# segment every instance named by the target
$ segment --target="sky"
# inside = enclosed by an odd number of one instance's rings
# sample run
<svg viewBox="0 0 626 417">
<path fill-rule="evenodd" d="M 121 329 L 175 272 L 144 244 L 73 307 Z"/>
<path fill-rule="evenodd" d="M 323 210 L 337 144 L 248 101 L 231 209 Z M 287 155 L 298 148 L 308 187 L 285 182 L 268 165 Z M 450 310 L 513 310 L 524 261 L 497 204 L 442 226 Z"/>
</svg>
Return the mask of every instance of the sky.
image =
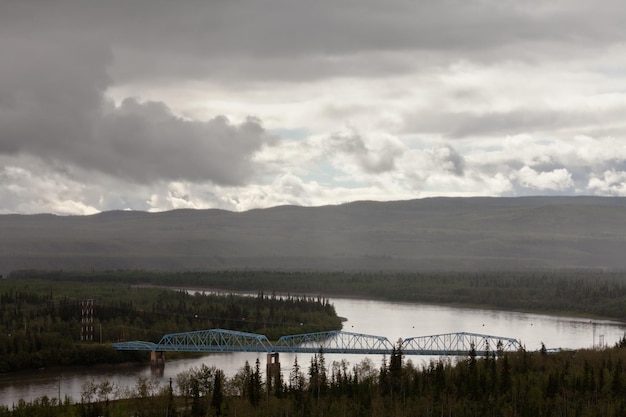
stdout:
<svg viewBox="0 0 626 417">
<path fill-rule="evenodd" d="M 183 208 L 216 208 L 239 211 L 283 205 L 316 206 L 362 200 L 390 201 L 439 196 L 626 195 L 626 4 L 621 0 L 306 0 L 0 0 L 0 213 L 82 215 L 111 210 L 160 211 Z"/>
</svg>

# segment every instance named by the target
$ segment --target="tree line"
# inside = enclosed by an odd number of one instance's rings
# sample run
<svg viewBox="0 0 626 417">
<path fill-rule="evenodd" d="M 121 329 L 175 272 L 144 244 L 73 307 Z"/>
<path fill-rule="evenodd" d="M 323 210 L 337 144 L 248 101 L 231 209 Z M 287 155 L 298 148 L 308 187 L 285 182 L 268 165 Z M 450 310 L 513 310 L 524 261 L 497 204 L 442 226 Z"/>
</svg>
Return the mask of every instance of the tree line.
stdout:
<svg viewBox="0 0 626 417">
<path fill-rule="evenodd" d="M 52 281 L 58 280 L 80 282 L 114 283 L 127 282 L 167 286 L 184 286 L 204 288 L 217 288 L 238 291 L 274 291 L 284 293 L 331 294 L 390 300 L 463 305 L 517 310 L 583 314 L 626 320 L 626 271 L 578 270 L 545 270 L 464 272 L 460 271 L 438 272 L 342 272 L 230 270 L 226 271 L 182 272 L 114 271 L 73 272 L 69 271 L 13 271 L 9 278 L 37 278 Z"/>
<path fill-rule="evenodd" d="M 344 360 L 327 363 L 323 350 L 313 356 L 306 366 L 300 365 L 296 358 L 291 370 L 284 377 L 280 374 L 270 381 L 264 373 L 258 360 L 252 365 L 246 362 L 237 374 L 227 379 L 219 369 L 203 365 L 180 373 L 164 387 L 140 377 L 135 387 L 117 387 L 107 381 L 85 385 L 80 401 L 41 398 L 29 403 L 22 401 L 10 408 L 0 406 L 0 417 L 33 416 L 189 416 L 299 416 L 306 417 L 329 416 L 361 417 L 378 416 L 529 416 L 623 416 L 626 412 L 626 337 L 614 347 L 598 350 L 563 351 L 558 353 L 520 351 L 509 353 L 495 351 L 479 359 L 472 350 L 466 358 L 433 360 L 421 367 L 406 359 L 398 347 L 378 366 L 367 358 L 353 365 Z"/>
</svg>

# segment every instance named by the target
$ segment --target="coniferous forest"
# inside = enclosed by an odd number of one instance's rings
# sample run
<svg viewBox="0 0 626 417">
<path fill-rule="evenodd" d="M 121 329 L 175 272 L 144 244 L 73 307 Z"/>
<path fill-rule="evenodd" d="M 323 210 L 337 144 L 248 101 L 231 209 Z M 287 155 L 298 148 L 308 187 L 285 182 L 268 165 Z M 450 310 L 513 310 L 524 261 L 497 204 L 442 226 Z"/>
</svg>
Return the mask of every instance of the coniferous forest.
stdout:
<svg viewBox="0 0 626 417">
<path fill-rule="evenodd" d="M 128 271 L 105 271 L 83 272 L 61 271 L 15 271 L 9 275 L 9 279 L 44 279 L 51 282 L 100 283 L 125 283 L 204 288 L 217 288 L 235 291 L 256 292 L 263 289 L 266 293 L 276 292 L 296 294 L 322 294 L 399 301 L 462 305 L 524 311 L 593 315 L 626 321 L 626 271 L 582 270 L 471 271 L 423 272 L 340 272 L 236 270 L 180 272 Z"/>
<path fill-rule="evenodd" d="M 138 340 L 158 342 L 164 334 L 203 329 L 220 328 L 264 334 L 272 341 L 285 334 L 341 329 L 341 322 L 327 299 L 298 296 L 279 297 L 261 292 L 253 296 L 240 296 L 136 286 L 119 283 L 70 282 L 28 279 L 0 279 L 0 372 L 34 369 L 59 365 L 86 365 L 98 363 L 116 363 L 130 361 L 145 361 L 149 356 L 144 352 L 120 352 L 112 349 L 108 343 L 124 340 Z M 81 304 L 84 299 L 94 299 L 93 316 L 88 339 L 81 332 Z"/>
<path fill-rule="evenodd" d="M 30 403 L 22 402 L 10 408 L 0 406 L 0 417 L 113 416 L 311 416 L 458 416 L 517 416 L 521 417 L 552 416 L 623 416 L 626 412 L 626 341 L 622 340 L 614 347 L 599 351 L 585 350 L 558 353 L 538 352 L 493 353 L 487 357 L 478 358 L 471 354 L 454 362 L 446 359 L 431 362 L 425 366 L 416 366 L 397 350 L 376 365 L 368 358 L 355 365 L 345 361 L 328 363 L 321 351 L 306 364 L 295 363 L 289 374 L 268 382 L 258 360 L 255 364 L 245 363 L 235 376 L 227 379 L 219 369 L 203 366 L 180 373 L 165 387 L 154 386 L 149 380 L 138 379 L 135 387 L 122 388 L 108 382 L 86 384 L 80 401 L 61 400 L 44 397 Z"/>
</svg>

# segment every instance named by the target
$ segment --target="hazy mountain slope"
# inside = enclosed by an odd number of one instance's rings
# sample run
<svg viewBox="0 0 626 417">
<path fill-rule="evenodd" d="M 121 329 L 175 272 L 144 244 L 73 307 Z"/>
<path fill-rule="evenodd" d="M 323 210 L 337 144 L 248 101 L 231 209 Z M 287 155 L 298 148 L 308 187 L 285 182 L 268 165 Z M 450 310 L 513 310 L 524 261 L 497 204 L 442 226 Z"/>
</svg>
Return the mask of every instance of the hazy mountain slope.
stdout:
<svg viewBox="0 0 626 417">
<path fill-rule="evenodd" d="M 94 269 L 141 268 L 150 269 L 276 268 L 287 269 L 417 269 L 580 267 L 626 268 L 626 199 L 587 197 L 534 197 L 530 198 L 440 198 L 393 202 L 359 202 L 342 205 L 311 208 L 288 206 L 238 213 L 216 210 L 180 210 L 162 213 L 108 212 L 91 216 L 77 217 L 5 215 L 0 217 L 0 274 L 21 268 Z"/>
</svg>

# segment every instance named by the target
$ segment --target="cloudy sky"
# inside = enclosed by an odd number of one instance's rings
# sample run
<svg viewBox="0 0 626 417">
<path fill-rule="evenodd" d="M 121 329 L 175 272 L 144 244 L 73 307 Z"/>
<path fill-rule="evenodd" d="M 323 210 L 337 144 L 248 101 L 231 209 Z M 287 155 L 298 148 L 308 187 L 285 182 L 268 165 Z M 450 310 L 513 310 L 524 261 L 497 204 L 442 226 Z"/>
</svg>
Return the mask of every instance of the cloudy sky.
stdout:
<svg viewBox="0 0 626 417">
<path fill-rule="evenodd" d="M 285 204 L 313 206 L 360 200 L 397 200 L 435 196 L 626 195 L 626 6 L 622 0 L 266 0 L 1 0 L 0 5 L 0 213 L 30 213 L 87 214 L 116 209 L 160 211 L 178 208 L 219 208 L 238 211 Z"/>
</svg>

